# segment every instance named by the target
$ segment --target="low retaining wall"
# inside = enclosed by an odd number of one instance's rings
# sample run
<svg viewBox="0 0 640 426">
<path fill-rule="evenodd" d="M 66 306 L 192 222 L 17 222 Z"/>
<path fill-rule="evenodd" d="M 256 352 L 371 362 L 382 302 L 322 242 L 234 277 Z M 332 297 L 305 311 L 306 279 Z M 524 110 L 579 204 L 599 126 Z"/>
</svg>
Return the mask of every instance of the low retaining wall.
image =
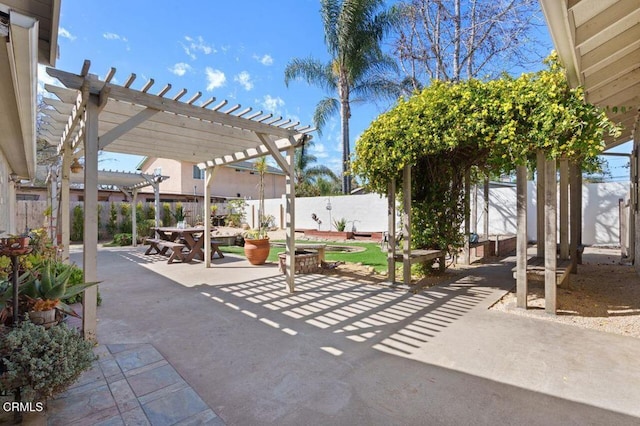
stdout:
<svg viewBox="0 0 640 426">
<path fill-rule="evenodd" d="M 295 273 L 300 274 L 317 273 L 320 269 L 320 259 L 318 251 L 310 251 L 296 250 L 295 259 Z M 286 253 L 281 253 L 278 255 L 279 259 L 279 270 L 284 273 L 286 273 Z"/>
</svg>

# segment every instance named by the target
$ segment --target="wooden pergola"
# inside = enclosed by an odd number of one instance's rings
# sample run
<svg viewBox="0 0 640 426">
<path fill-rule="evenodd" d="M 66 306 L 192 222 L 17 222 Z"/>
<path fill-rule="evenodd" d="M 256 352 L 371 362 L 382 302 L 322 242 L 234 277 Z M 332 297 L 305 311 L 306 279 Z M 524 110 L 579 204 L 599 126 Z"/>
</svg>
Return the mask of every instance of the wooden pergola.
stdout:
<svg viewBox="0 0 640 426">
<path fill-rule="evenodd" d="M 171 85 L 164 86 L 155 94 L 150 93 L 154 85 L 154 79 L 145 82 L 140 89 L 132 88 L 137 75 L 131 74 L 122 85 L 113 82 L 116 69 L 112 67 L 103 79 L 89 72 L 90 62 L 86 60 L 79 75 L 52 68 L 46 69 L 49 75 L 59 80 L 63 87 L 49 86 L 45 87 L 58 98 L 45 101 L 52 107 L 46 111 L 40 136 L 57 145 L 62 158 L 62 193 L 69 176 L 70 166 L 74 158 L 84 157 L 84 194 L 85 206 L 83 267 L 86 281 L 97 281 L 97 225 L 98 151 L 106 151 L 171 159 L 198 163 L 205 172 L 205 193 L 209 193 L 216 172 L 220 166 L 267 155 L 271 155 L 286 174 L 286 221 L 287 233 L 286 256 L 286 281 L 289 292 L 294 292 L 295 271 L 294 258 L 291 254 L 295 253 L 294 226 L 295 193 L 294 184 L 294 150 L 311 138 L 312 126 L 300 127 L 299 123 L 238 105 L 227 106 L 226 100 L 216 102 L 215 98 L 196 104 L 202 92 L 186 97 L 186 88 L 169 98 Z M 83 324 L 86 338 L 94 339 L 96 331 L 96 287 L 85 291 Z M 210 266 L 210 221 L 205 221 L 204 238 L 206 268 Z M 204 211 L 210 211 L 210 198 L 205 196 Z"/>
</svg>

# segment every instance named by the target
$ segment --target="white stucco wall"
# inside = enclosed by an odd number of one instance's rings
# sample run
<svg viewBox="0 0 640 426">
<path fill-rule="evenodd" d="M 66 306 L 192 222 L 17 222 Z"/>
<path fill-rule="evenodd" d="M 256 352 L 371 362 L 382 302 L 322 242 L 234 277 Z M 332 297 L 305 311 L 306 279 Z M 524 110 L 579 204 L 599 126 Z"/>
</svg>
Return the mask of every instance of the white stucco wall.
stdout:
<svg viewBox="0 0 640 426">
<path fill-rule="evenodd" d="M 296 198 L 296 228 L 328 230 L 331 221 L 344 217 L 348 220 L 347 229 L 351 229 L 354 220 L 356 229 L 360 231 L 385 231 L 387 227 L 387 198 L 374 194 L 363 195 Z M 615 182 L 583 185 L 583 243 L 589 245 L 619 245 L 619 219 L 618 200 L 627 196 L 629 189 L 629 182 Z M 499 187 L 490 189 L 489 234 L 516 234 L 516 187 Z M 528 214 L 527 229 L 528 239 L 533 242 L 536 238 L 536 194 L 534 182 L 528 182 Z M 281 199 L 273 199 L 265 200 L 265 213 L 274 215 L 276 226 L 284 226 L 284 215 L 285 197 Z M 255 227 L 257 223 L 257 200 L 248 200 L 247 222 Z M 482 232 L 484 221 L 482 207 L 484 202 L 481 188 L 478 192 L 478 220 L 477 229 Z M 319 226 L 310 216 L 315 213 L 322 222 Z M 328 200 L 333 208 L 330 213 L 326 208 Z"/>
</svg>

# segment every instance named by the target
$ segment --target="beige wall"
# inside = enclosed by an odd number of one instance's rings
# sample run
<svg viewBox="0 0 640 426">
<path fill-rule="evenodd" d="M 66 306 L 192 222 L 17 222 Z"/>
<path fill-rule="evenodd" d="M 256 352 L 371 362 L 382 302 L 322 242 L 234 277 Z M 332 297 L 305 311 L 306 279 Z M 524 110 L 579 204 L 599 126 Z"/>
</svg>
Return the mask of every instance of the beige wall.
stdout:
<svg viewBox="0 0 640 426">
<path fill-rule="evenodd" d="M 13 190 L 12 191 L 13 186 L 9 181 L 9 176 L 10 170 L 5 157 L 1 150 L 0 153 L 0 234 L 5 233 L 11 233 L 15 232 L 15 225 L 12 221 L 15 202 L 15 196 Z"/>
<path fill-rule="evenodd" d="M 193 166 L 197 163 L 189 163 L 163 159 L 149 159 L 143 166 L 142 173 L 153 174 L 156 168 L 161 168 L 161 174 L 171 178 L 160 184 L 160 194 L 180 194 L 203 197 L 204 179 L 193 179 Z M 258 188 L 259 176 L 249 170 L 235 168 L 231 166 L 222 166 L 216 174 L 210 196 L 236 197 L 258 199 Z M 280 198 L 285 192 L 285 184 L 286 180 L 284 175 L 266 173 L 265 178 L 265 198 Z"/>
</svg>

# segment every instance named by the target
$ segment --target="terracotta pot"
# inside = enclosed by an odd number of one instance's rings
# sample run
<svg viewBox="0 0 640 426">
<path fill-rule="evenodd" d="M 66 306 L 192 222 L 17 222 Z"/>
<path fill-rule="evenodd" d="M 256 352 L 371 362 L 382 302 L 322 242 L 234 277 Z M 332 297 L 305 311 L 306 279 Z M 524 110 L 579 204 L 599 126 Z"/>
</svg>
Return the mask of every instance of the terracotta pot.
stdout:
<svg viewBox="0 0 640 426">
<path fill-rule="evenodd" d="M 244 250 L 245 254 L 250 263 L 254 265 L 259 265 L 264 264 L 269 255 L 270 249 L 270 243 L 268 238 L 262 239 L 245 239 Z"/>
</svg>

